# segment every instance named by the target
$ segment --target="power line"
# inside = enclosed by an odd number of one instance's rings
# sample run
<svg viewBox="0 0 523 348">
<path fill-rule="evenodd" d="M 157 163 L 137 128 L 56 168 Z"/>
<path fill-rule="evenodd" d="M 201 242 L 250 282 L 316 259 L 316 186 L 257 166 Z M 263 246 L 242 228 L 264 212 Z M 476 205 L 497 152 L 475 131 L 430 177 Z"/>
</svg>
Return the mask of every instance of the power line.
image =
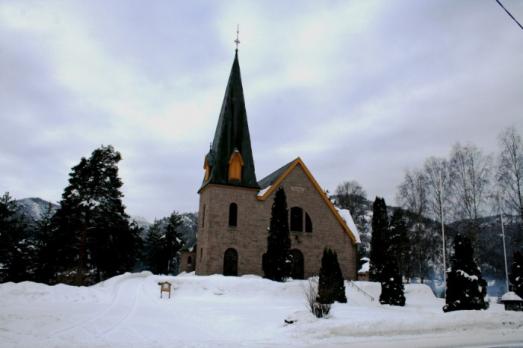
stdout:
<svg viewBox="0 0 523 348">
<path fill-rule="evenodd" d="M 505 11 L 517 24 L 523 31 L 523 27 L 522 24 L 520 24 L 517 20 L 503 5 L 500 1 L 501 0 L 496 0 L 496 1 Z"/>
</svg>

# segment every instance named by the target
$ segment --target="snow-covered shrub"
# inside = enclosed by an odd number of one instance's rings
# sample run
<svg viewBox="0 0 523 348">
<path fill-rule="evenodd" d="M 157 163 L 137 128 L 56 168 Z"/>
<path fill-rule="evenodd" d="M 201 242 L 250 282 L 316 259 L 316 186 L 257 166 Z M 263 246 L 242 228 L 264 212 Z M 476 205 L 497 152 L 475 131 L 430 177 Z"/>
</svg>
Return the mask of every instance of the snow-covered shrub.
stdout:
<svg viewBox="0 0 523 348">
<path fill-rule="evenodd" d="M 523 298 L 523 254 L 517 250 L 513 255 L 512 270 L 511 268 L 510 280 L 512 284 L 513 290 L 519 297 Z"/>
<path fill-rule="evenodd" d="M 322 318 L 328 315 L 330 311 L 331 304 L 322 304 L 317 301 L 318 295 L 318 282 L 317 278 L 310 278 L 304 290 L 305 294 L 306 302 L 308 310 L 318 318 Z"/>
<path fill-rule="evenodd" d="M 400 306 L 404 306 L 405 304 L 404 287 L 402 281 L 402 277 L 399 273 L 397 267 L 393 261 L 391 261 L 385 264 L 382 274 L 381 287 L 381 292 L 379 300 L 381 304 L 386 304 Z"/>
<path fill-rule="evenodd" d="M 454 244 L 455 253 L 452 259 L 451 267 L 447 272 L 446 304 L 443 308 L 444 312 L 456 310 L 471 310 L 488 309 L 489 303 L 485 301 L 487 287 L 487 283 L 482 277 L 481 272 L 473 257 L 473 248 L 470 239 L 458 234 L 455 239 Z"/>
</svg>

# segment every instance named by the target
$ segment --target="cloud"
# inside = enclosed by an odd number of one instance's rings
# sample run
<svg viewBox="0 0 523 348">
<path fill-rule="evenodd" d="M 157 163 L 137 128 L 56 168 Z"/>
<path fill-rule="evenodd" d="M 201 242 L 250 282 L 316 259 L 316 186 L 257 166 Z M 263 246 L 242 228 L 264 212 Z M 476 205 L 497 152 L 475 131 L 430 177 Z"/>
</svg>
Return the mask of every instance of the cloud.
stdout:
<svg viewBox="0 0 523 348">
<path fill-rule="evenodd" d="M 257 173 L 259 178 L 300 155 L 324 187 L 332 190 L 342 180 L 357 179 L 371 195 L 381 195 L 391 202 L 405 169 L 418 166 L 430 155 L 446 156 L 455 141 L 472 142 L 489 152 L 496 151 L 496 133 L 512 124 L 522 132 L 522 80 L 523 42 L 520 31 L 495 2 L 409 1 L 250 2 L 156 1 L 150 4 L 141 1 L 27 2 L 8 1 L 0 3 L 0 46 L 4 48 L 0 60 L 0 122 L 2 126 L 0 161 L 0 191 L 9 191 L 16 197 L 37 196 L 58 201 L 71 167 L 101 144 L 112 144 L 124 155 L 120 167 L 128 213 L 152 218 L 166 216 L 171 210 L 197 211 L 197 191 L 203 174 L 202 162 L 214 132 L 233 55 L 235 28 L 240 23 L 240 61 Z M 523 18 L 523 4 L 506 0 L 506 5 L 517 17 Z"/>
</svg>

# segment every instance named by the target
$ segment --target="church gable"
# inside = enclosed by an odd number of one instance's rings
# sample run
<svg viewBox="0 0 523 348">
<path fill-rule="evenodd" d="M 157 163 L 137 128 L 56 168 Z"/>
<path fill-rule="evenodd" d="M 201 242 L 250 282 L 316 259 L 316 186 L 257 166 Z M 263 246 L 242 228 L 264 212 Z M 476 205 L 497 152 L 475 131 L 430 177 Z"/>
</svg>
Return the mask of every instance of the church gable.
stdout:
<svg viewBox="0 0 523 348">
<path fill-rule="evenodd" d="M 269 199 L 278 187 L 282 186 L 286 187 L 287 194 L 292 197 L 293 192 L 299 193 L 301 191 L 308 190 L 315 191 L 319 196 L 325 205 L 347 234 L 354 245 L 360 242 L 357 231 L 353 232 L 346 221 L 342 217 L 339 212 L 330 200 L 301 159 L 300 157 L 280 168 L 263 179 L 259 183 L 261 189 L 256 198 L 261 201 L 265 201 Z M 296 175 L 299 170 L 303 175 Z M 293 202 L 288 202 L 290 209 Z"/>
</svg>

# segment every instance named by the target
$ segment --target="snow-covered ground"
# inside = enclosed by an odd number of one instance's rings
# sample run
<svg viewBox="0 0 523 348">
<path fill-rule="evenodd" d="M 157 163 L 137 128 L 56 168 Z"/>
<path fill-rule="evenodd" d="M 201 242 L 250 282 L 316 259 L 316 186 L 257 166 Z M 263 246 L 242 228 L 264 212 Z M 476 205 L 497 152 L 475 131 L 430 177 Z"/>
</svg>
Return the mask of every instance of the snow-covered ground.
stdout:
<svg viewBox="0 0 523 348">
<path fill-rule="evenodd" d="M 63 285 L 50 286 L 29 282 L 0 284 L 0 347 L 236 347 L 240 346 L 273 347 L 321 347 L 386 347 L 497 346 L 523 346 L 523 312 L 504 312 L 502 305 L 492 304 L 487 311 L 462 311 L 450 313 L 442 313 L 443 301 L 434 297 L 430 289 L 423 285 L 406 285 L 407 306 L 403 307 L 380 306 L 377 300 L 380 290 L 379 284 L 367 282 L 355 282 L 357 286 L 375 298 L 374 302 L 354 286 L 346 284 L 348 304 L 335 304 L 328 319 L 317 319 L 306 310 L 304 291 L 307 281 L 273 282 L 254 276 L 235 277 L 182 275 L 175 277 L 153 275 L 147 272 L 121 275 L 91 287 L 75 287 Z M 174 288 L 171 298 L 160 299 L 159 281 L 172 281 Z M 284 319 L 294 320 L 294 324 L 285 324 Z"/>
</svg>

